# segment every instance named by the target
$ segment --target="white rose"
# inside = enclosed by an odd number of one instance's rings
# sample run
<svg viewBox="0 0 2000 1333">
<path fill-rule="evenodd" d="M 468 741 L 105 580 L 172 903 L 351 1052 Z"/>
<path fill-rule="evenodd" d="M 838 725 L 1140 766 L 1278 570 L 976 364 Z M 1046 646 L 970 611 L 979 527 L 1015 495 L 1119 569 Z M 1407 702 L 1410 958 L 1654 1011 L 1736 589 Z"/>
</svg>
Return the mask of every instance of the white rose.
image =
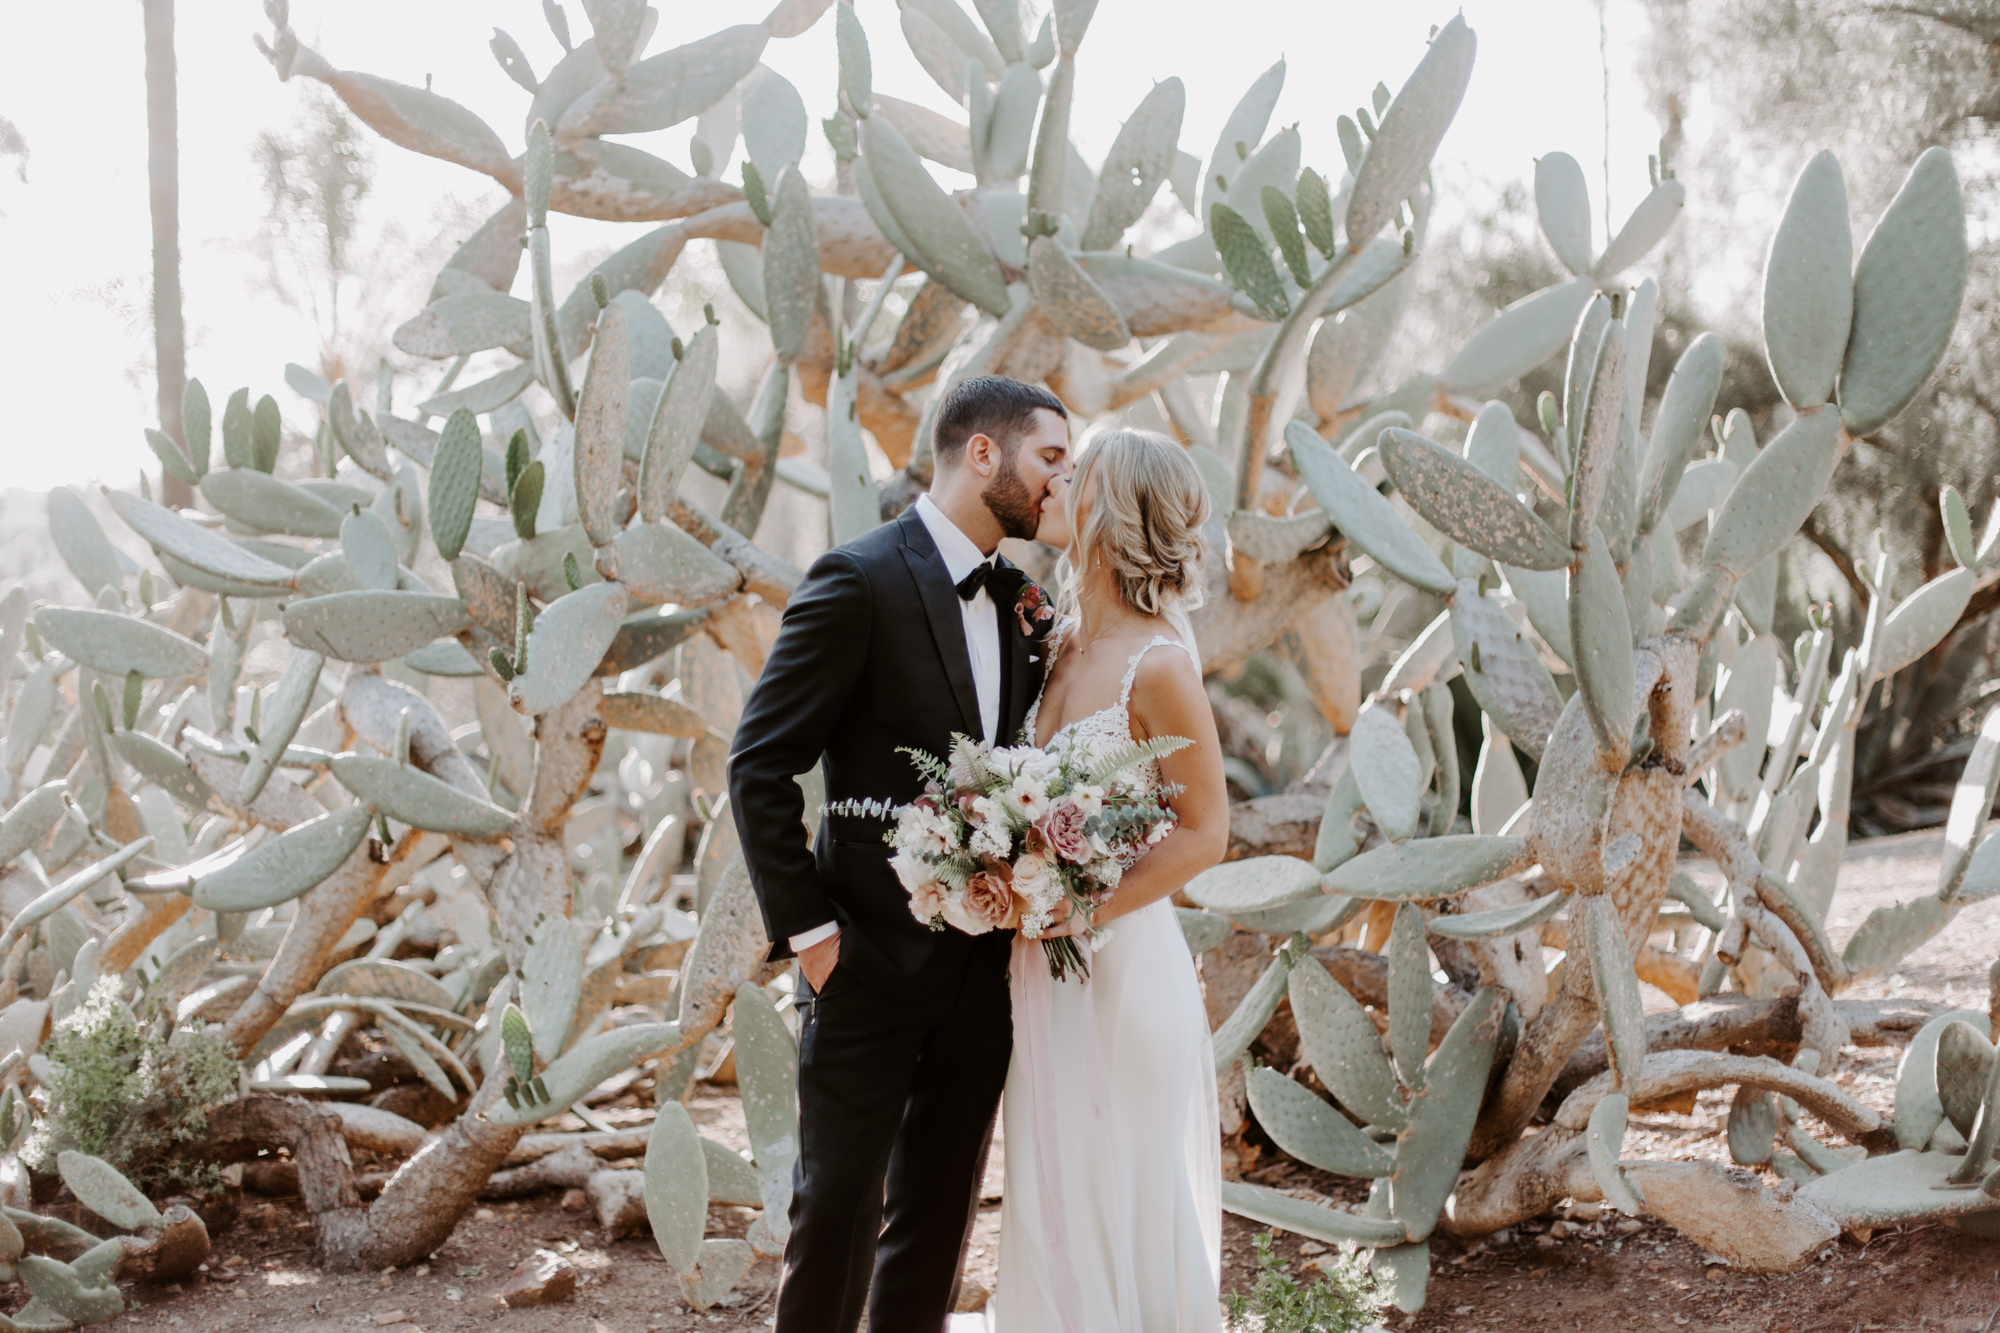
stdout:
<svg viewBox="0 0 2000 1333">
<path fill-rule="evenodd" d="M 1012 885 L 1015 892 L 1040 911 L 1046 911 L 1062 893 L 1061 884 L 1045 857 L 1027 852 L 1014 863 Z"/>
<path fill-rule="evenodd" d="M 918 857 L 899 851 L 890 857 L 891 866 L 905 890 L 913 893 L 919 885 L 931 878 L 931 868 Z"/>
</svg>

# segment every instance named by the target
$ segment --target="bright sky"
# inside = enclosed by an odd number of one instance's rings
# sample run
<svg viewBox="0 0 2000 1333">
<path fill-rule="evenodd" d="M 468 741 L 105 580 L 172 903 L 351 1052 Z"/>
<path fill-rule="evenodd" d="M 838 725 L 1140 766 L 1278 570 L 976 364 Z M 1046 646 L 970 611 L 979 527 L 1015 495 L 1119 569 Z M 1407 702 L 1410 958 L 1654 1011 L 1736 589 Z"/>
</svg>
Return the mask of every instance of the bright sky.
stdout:
<svg viewBox="0 0 2000 1333">
<path fill-rule="evenodd" d="M 25 184 L 0 162 L 0 385 L 5 387 L 4 486 L 36 489 L 95 480 L 130 485 L 138 468 L 157 470 L 140 430 L 155 423 L 149 302 L 150 256 L 142 27 L 139 0 L 0 0 L 0 115 L 16 123 L 32 151 Z M 1094 163 L 1154 80 L 1178 74 L 1188 89 L 1182 147 L 1206 159 L 1226 116 L 1249 82 L 1282 55 L 1288 79 L 1272 127 L 1300 123 L 1307 163 L 1338 175 L 1335 117 L 1366 101 L 1377 79 L 1397 88 L 1420 57 L 1429 28 L 1451 17 L 1453 4 L 1348 0 L 1102 0 L 1080 57 L 1072 137 Z M 281 384 L 286 361 L 314 363 L 318 339 L 310 320 L 269 295 L 253 245 L 264 205 L 250 147 L 261 130 L 291 128 L 301 87 L 281 85 L 250 39 L 268 28 L 256 0 L 182 0 L 178 7 L 182 269 L 191 374 L 203 379 L 216 403 L 241 383 L 275 394 L 295 424 L 310 421 L 306 405 Z M 1574 154 L 1591 180 L 1600 231 L 1605 127 L 1595 0 L 1465 0 L 1463 11 L 1480 38 L 1473 84 L 1438 160 L 1460 178 L 1531 180 L 1533 157 L 1558 148 Z M 477 112 L 518 152 L 528 97 L 504 75 L 486 47 L 492 24 L 507 29 L 544 73 L 560 53 L 535 0 L 292 0 L 292 26 L 333 64 L 432 88 Z M 376 141 L 377 173 L 363 232 L 394 222 L 419 241 L 435 234 L 441 214 L 494 188 L 484 177 Z M 1619 222 L 1647 189 L 1646 160 L 1659 134 L 1627 72 L 1644 17 L 1630 3 L 1610 8 L 1612 213 Z M 877 88 L 952 111 L 900 38 L 895 0 L 856 0 L 871 41 Z M 764 61 L 799 87 L 814 122 L 832 110 L 836 67 L 830 14 L 802 38 L 770 45 Z M 764 15 L 772 0 L 707 0 L 701 5 L 665 4 L 652 53 Z M 638 234 L 636 228 L 557 219 L 556 247 L 595 247 Z M 684 166 L 690 124 L 633 141 Z M 815 131 L 805 170 L 814 179 L 830 175 L 831 155 Z M 568 4 L 573 32 L 588 32 L 581 4 Z"/>
</svg>

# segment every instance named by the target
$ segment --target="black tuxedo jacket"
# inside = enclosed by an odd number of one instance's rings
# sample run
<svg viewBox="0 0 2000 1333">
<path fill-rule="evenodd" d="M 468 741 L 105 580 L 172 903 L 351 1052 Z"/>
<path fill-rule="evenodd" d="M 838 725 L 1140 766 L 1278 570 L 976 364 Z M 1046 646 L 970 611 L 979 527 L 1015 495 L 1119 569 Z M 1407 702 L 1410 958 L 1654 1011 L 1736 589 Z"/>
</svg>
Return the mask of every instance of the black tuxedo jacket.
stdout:
<svg viewBox="0 0 2000 1333">
<path fill-rule="evenodd" d="M 795 778 L 822 764 L 828 803 L 869 798 L 903 804 L 921 794 L 923 779 L 902 746 L 945 757 L 952 733 L 981 736 L 979 711 L 959 600 L 944 562 L 920 517 L 913 510 L 817 560 L 788 602 L 778 638 L 740 720 L 729 765 L 730 802 L 774 957 L 790 956 L 788 938 L 831 920 L 843 930 L 839 968 L 870 988 L 915 999 L 979 959 L 1003 967 L 1011 935 L 1002 931 L 972 938 L 955 930 L 934 931 L 912 917 L 906 892 L 889 866 L 885 819 L 828 814 L 808 848 L 803 794 Z M 1002 664 L 998 745 L 1016 742 L 1043 672 L 1041 624 L 1025 634 L 1012 602 L 998 605 Z"/>
</svg>

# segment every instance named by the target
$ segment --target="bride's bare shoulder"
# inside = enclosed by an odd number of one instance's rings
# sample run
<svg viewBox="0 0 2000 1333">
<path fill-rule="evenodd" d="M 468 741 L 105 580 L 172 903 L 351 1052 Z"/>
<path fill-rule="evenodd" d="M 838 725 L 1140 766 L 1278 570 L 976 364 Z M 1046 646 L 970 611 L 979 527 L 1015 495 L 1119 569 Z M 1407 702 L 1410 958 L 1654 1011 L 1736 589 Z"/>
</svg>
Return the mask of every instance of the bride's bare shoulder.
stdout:
<svg viewBox="0 0 2000 1333">
<path fill-rule="evenodd" d="M 1168 632 L 1159 636 L 1168 642 L 1151 641 L 1137 662 L 1133 677 L 1131 698 L 1135 711 L 1142 713 L 1156 703 L 1176 707 L 1184 707 L 1197 704 L 1206 709 L 1206 697 L 1199 666 L 1178 637 Z"/>
</svg>

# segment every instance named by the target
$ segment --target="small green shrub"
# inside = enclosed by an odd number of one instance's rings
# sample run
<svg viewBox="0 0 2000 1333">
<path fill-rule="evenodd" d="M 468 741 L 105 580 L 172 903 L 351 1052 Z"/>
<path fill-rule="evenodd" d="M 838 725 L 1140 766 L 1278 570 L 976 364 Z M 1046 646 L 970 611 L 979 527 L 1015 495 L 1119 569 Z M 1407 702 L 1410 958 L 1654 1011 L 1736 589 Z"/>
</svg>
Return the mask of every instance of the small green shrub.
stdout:
<svg viewBox="0 0 2000 1333">
<path fill-rule="evenodd" d="M 1229 1292 L 1226 1297 L 1230 1329 L 1256 1329 L 1264 1333 L 1353 1333 L 1364 1326 L 1382 1303 L 1375 1281 L 1360 1256 L 1348 1256 L 1326 1264 L 1323 1278 L 1302 1284 L 1288 1276 L 1286 1261 L 1274 1252 L 1270 1231 L 1256 1236 L 1254 1243 L 1259 1272 L 1250 1292 Z"/>
<path fill-rule="evenodd" d="M 169 1011 L 155 1007 L 142 1022 L 122 1000 L 119 977 L 99 978 L 85 1001 L 55 1027 L 45 1048 L 44 1112 L 22 1149 L 22 1159 L 33 1171 L 52 1172 L 58 1153 L 72 1148 L 108 1161 L 148 1194 L 174 1190 L 204 1191 L 215 1183 L 217 1165 L 200 1160 L 199 1144 L 207 1132 L 206 1110 L 236 1095 L 239 1069 L 221 1035 L 202 1024 L 176 1026 Z"/>
</svg>

